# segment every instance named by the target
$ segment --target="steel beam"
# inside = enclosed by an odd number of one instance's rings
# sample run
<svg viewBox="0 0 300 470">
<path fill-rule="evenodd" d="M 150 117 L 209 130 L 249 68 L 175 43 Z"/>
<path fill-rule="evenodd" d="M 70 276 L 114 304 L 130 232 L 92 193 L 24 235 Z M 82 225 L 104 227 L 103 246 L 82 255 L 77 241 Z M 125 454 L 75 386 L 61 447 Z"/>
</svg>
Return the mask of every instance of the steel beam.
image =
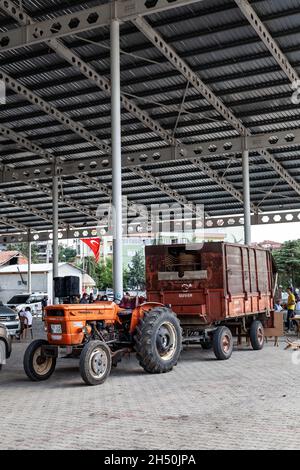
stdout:
<svg viewBox="0 0 300 470">
<path fill-rule="evenodd" d="M 296 70 L 290 63 L 286 55 L 282 51 L 278 44 L 272 36 L 266 27 L 247 0 L 235 0 L 235 1 L 239 8 L 247 19 L 270 52 L 280 67 L 292 83 L 299 80 L 299 76 Z"/>
<path fill-rule="evenodd" d="M 209 176 L 221 187 L 226 191 L 231 194 L 234 198 L 240 201 L 243 206 L 244 202 L 244 198 L 243 193 L 238 190 L 223 177 L 219 175 L 217 171 L 211 169 L 208 164 L 204 163 L 201 159 L 201 157 L 194 157 L 191 161 L 194 165 L 199 167 L 199 169 L 203 171 L 203 168 L 205 168 L 205 173 Z M 250 205 L 251 209 L 254 213 L 260 212 L 260 210 L 255 204 L 251 203 Z"/>
<path fill-rule="evenodd" d="M 58 194 L 58 198 L 60 202 L 61 202 L 67 206 L 87 216 L 96 220 L 98 220 L 97 216 L 96 215 L 96 211 L 91 210 L 86 206 L 82 205 L 82 204 L 75 201 L 71 198 L 68 196 L 64 196 L 60 194 Z M 43 193 L 51 198 L 52 196 L 52 192 L 50 188 L 46 185 L 33 180 L 28 183 L 31 186 L 37 190 L 43 192 Z"/>
<path fill-rule="evenodd" d="M 168 195 L 172 199 L 173 199 L 190 210 L 196 215 L 200 217 L 203 215 L 201 211 L 199 212 L 197 207 L 194 203 L 190 202 L 187 198 L 179 193 L 175 190 L 171 188 L 168 184 L 164 183 L 158 178 L 154 176 L 148 171 L 140 167 L 134 167 L 136 168 L 131 168 L 132 172 L 139 176 Z"/>
<path fill-rule="evenodd" d="M 32 206 L 20 201 L 12 196 L 10 196 L 6 194 L 2 191 L 0 191 L 0 198 L 2 201 L 7 203 L 24 211 L 32 214 L 48 222 L 52 223 L 52 220 L 50 216 L 45 212 Z M 63 223 L 60 223 L 61 228 L 67 228 L 67 224 Z M 27 229 L 28 231 L 28 226 Z"/>
<path fill-rule="evenodd" d="M 6 126 L 0 125 L 0 133 L 6 136 L 10 139 L 14 141 L 19 145 L 27 149 L 35 154 L 40 156 L 48 161 L 51 166 L 52 174 L 54 167 L 57 172 L 57 176 L 61 174 L 60 170 L 61 166 L 57 167 L 57 161 L 61 164 L 63 164 L 63 160 L 61 158 L 57 158 L 50 152 L 44 150 L 38 145 L 34 144 L 22 135 L 15 132 L 11 129 L 7 128 Z M 72 208 L 84 214 L 97 220 L 96 211 L 92 211 L 86 207 L 68 197 L 58 195 L 60 201 L 67 206 Z M 39 183 L 33 178 L 28 177 L 22 181 L 25 181 L 29 185 L 42 192 L 51 198 L 52 196 L 52 192 L 50 188 L 46 185 Z M 0 169 L 4 172 L 9 173 L 10 169 L 7 165 L 2 164 Z M 27 174 L 25 170 L 25 173 L 23 175 Z M 51 177 L 54 177 L 53 173 Z M 49 166 L 47 164 L 47 169 Z M 52 164 L 55 162 L 55 165 Z"/>
<path fill-rule="evenodd" d="M 292 211 L 285 211 L 262 213 L 251 216 L 251 225 L 263 225 L 300 222 L 300 211 Z M 237 214 L 237 215 L 213 217 L 205 218 L 205 229 L 236 227 L 243 227 L 244 222 L 244 218 L 243 214 Z M 99 236 L 99 227 L 94 226 L 90 227 L 67 228 L 69 230 L 59 230 L 59 239 L 73 239 L 88 238 L 96 236 Z M 28 226 L 26 231 L 20 230 L 20 233 L 0 233 L 0 243 L 5 243 L 28 242 Z M 50 241 L 52 237 L 52 231 L 40 231 L 35 233 L 30 233 L 30 240 L 35 242 L 40 241 Z M 137 237 L 139 234 L 133 234 L 132 237 Z M 207 238 L 209 238 L 209 233 L 206 234 Z M 100 236 L 105 236 L 101 234 Z"/>
<path fill-rule="evenodd" d="M 100 27 L 109 25 L 113 14 L 121 21 L 129 21 L 140 15 L 147 15 L 182 6 L 198 3 L 203 0 L 156 0 L 152 1 L 140 0 L 116 0 L 118 1 L 108 3 L 79 11 L 59 16 L 52 19 L 38 22 L 34 24 L 28 24 L 22 27 L 10 30 L 0 34 L 0 52 L 14 49 L 39 43 L 53 39 L 92 30 Z M 9 15 L 14 17 L 21 23 L 24 18 L 24 12 L 16 13 L 16 6 L 6 0 L 0 0 L 0 8 Z"/>
<path fill-rule="evenodd" d="M 182 160 L 220 155 L 240 154 L 242 151 L 242 137 L 235 137 L 233 138 L 219 139 L 197 144 L 187 145 L 182 149 L 171 147 L 164 147 L 151 150 L 143 150 L 138 152 L 124 153 L 122 160 L 122 168 L 127 168 L 159 164 L 163 162 Z M 300 145 L 300 129 L 292 129 L 290 130 L 269 132 L 264 134 L 258 134 L 247 137 L 247 147 L 250 152 L 277 149 L 288 149 Z M 58 158 L 57 168 L 58 174 L 66 176 L 75 175 L 80 179 L 84 172 L 99 172 L 111 169 L 111 159 L 86 158 L 83 160 L 65 160 Z M 34 166 L 25 166 L 21 168 L 0 164 L 0 182 L 22 181 L 26 182 L 35 179 L 52 178 L 52 167 L 48 164 L 39 164 L 38 167 Z M 31 152 L 51 161 L 54 156 L 52 153 L 44 150 L 39 146 L 26 139 L 20 134 L 16 133 L 0 124 L 0 133 L 8 138 L 14 141 Z M 205 165 L 202 160 L 201 165 Z M 205 170 L 209 171 L 208 166 Z"/>
<path fill-rule="evenodd" d="M 75 53 L 65 46 L 59 41 L 55 39 L 49 40 L 49 46 L 61 57 L 67 61 L 70 65 L 78 70 L 91 81 L 97 85 L 100 89 L 110 96 L 111 92 L 111 82 L 104 77 L 99 75 L 96 70 Z M 136 118 L 171 145 L 175 145 L 175 141 L 170 134 L 161 127 L 159 123 L 151 118 L 149 114 L 138 107 L 135 102 L 129 100 L 126 96 L 121 94 L 121 103 L 128 112 Z M 0 1 L 0 8 L 1 6 L 1 2 L 7 6 L 9 13 L 12 16 L 23 25 L 31 24 L 35 24 L 35 22 L 32 18 L 17 7 L 9 0 Z"/>
<path fill-rule="evenodd" d="M 85 174 L 78 174 L 77 177 L 81 182 L 94 189 L 104 194 L 108 197 L 111 202 L 112 200 L 112 192 L 107 186 L 100 182 L 95 178 L 89 176 Z M 130 209 L 134 212 L 140 213 L 140 215 L 144 217 L 148 217 L 148 212 L 141 209 L 140 205 L 128 200 L 127 199 L 127 204 L 129 209 Z"/>
<path fill-rule="evenodd" d="M 7 226 L 12 227 L 22 232 L 28 232 L 28 226 L 22 224 L 13 219 L 4 216 L 0 216 L 0 223 L 1 223 Z"/>
<path fill-rule="evenodd" d="M 133 22 L 136 26 L 170 62 L 192 85 L 225 119 L 240 135 L 251 136 L 251 133 L 242 123 L 215 94 L 200 78 L 190 67 L 177 53 L 174 48 L 167 44 L 161 35 L 151 27 L 147 21 L 143 17 L 138 17 Z M 283 167 L 267 150 L 260 151 L 260 153 L 280 176 L 300 195 L 300 186 Z"/>
<path fill-rule="evenodd" d="M 63 113 L 26 87 L 16 80 L 4 72 L 0 70 L 0 80 L 3 80 L 8 87 L 17 94 L 25 97 L 29 102 L 38 107 L 46 114 L 55 119 L 65 127 L 69 129 L 94 146 L 100 149 L 102 153 L 106 154 L 111 152 L 109 145 L 103 142 L 97 137 L 86 130 L 83 126 L 76 122 L 67 115 Z"/>
<path fill-rule="evenodd" d="M 106 167 L 108 160 L 92 159 L 84 165 L 81 161 L 76 164 L 66 162 L 62 159 L 56 157 L 50 152 L 46 151 L 36 144 L 32 144 L 29 140 L 5 126 L 0 125 L 0 132 L 8 138 L 13 140 L 21 146 L 49 161 L 49 164 L 41 165 L 37 168 L 35 167 L 19 170 L 15 170 L 11 167 L 4 164 L 0 165 L 2 176 L 1 182 L 24 181 L 29 185 L 51 197 L 52 193 L 51 189 L 46 185 L 36 181 L 43 178 L 53 178 L 54 167 L 58 176 L 64 176 L 74 174 L 79 180 L 92 188 L 99 190 L 105 194 L 111 199 L 112 193 L 110 189 L 104 184 L 100 183 L 94 178 L 92 178 L 82 172 L 86 170 L 90 171 Z M 73 200 L 68 196 L 59 195 L 59 200 L 66 205 L 98 221 L 97 213 Z M 139 158 L 145 158 L 145 155 L 128 154 L 132 164 L 136 164 Z M 161 156 L 156 153 L 152 155 L 151 151 L 147 157 L 154 162 Z M 136 210 L 136 203 L 128 203 L 133 210 Z M 55 167 L 51 165 L 55 160 Z"/>
</svg>

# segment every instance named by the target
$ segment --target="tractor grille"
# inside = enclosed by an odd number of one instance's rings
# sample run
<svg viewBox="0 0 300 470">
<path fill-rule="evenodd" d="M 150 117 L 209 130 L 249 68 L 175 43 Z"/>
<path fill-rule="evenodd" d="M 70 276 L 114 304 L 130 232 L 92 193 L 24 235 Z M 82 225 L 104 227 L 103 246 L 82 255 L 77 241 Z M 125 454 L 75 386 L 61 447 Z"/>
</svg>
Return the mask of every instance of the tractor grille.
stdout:
<svg viewBox="0 0 300 470">
<path fill-rule="evenodd" d="M 65 316 L 64 311 L 63 309 L 53 309 L 46 311 L 46 316 L 49 317 L 63 317 Z"/>
</svg>

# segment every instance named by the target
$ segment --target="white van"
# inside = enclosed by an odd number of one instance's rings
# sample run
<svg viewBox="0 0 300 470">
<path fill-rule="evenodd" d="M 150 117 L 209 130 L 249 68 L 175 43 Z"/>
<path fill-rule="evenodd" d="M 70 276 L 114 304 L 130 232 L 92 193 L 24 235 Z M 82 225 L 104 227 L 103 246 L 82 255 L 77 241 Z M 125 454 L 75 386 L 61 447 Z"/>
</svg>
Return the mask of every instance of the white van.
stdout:
<svg viewBox="0 0 300 470">
<path fill-rule="evenodd" d="M 33 316 L 42 316 L 42 302 L 44 298 L 48 299 L 48 293 L 37 292 L 32 294 L 26 293 L 22 294 L 18 294 L 12 297 L 6 305 L 11 308 L 15 307 L 18 313 L 23 309 L 27 307 L 31 307 L 31 312 Z"/>
</svg>

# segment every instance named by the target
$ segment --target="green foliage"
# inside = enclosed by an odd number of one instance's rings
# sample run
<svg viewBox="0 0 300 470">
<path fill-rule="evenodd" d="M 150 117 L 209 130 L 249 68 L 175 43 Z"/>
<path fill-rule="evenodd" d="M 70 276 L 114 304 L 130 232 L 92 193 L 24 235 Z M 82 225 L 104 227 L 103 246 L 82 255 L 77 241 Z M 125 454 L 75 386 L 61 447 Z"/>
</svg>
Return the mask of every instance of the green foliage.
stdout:
<svg viewBox="0 0 300 470">
<path fill-rule="evenodd" d="M 272 252 L 278 271 L 278 281 L 280 285 L 283 285 L 283 287 L 287 287 L 291 284 L 295 287 L 300 287 L 300 240 L 286 241 L 279 250 L 276 250 Z"/>
<path fill-rule="evenodd" d="M 64 247 L 63 245 L 59 245 L 58 252 L 59 262 L 74 262 L 76 258 L 76 254 L 77 254 L 75 249 L 68 247 Z"/>
<path fill-rule="evenodd" d="M 139 251 L 133 256 L 130 266 L 129 264 L 128 275 L 128 287 L 132 288 L 133 289 L 144 289 L 145 285 L 145 265 L 143 252 Z"/>
<path fill-rule="evenodd" d="M 113 286 L 112 262 L 112 258 L 107 258 L 106 262 L 100 262 L 96 267 L 96 281 L 97 287 L 101 290 L 103 290 L 107 288 L 112 288 Z"/>
<path fill-rule="evenodd" d="M 14 244 L 8 244 L 6 248 L 8 252 L 9 251 L 18 251 L 24 255 L 28 260 L 29 254 L 29 244 L 27 243 L 16 243 Z M 38 263 L 38 247 L 33 243 L 31 243 L 31 262 L 34 263 Z"/>
<path fill-rule="evenodd" d="M 102 261 L 100 263 L 96 263 L 95 257 L 91 256 L 89 257 L 85 257 L 84 266 L 83 263 L 78 264 L 80 268 L 85 270 L 92 278 L 96 283 L 96 287 L 100 290 L 110 289 L 113 288 L 113 276 L 112 272 L 113 268 L 112 263 L 112 258 L 107 258 L 106 262 Z M 124 288 L 126 289 L 128 285 L 128 270 L 124 267 L 123 276 Z"/>
</svg>

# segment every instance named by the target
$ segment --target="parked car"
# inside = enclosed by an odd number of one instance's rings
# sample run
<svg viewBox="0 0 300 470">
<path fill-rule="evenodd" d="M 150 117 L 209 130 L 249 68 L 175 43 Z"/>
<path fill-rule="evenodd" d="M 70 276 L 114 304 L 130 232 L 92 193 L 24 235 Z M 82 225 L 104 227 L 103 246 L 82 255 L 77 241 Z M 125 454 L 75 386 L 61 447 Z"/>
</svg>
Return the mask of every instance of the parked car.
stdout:
<svg viewBox="0 0 300 470">
<path fill-rule="evenodd" d="M 11 337 L 5 325 L 4 325 L 0 323 L 0 369 L 1 369 L 4 362 L 10 357 L 12 348 L 11 345 Z"/>
<path fill-rule="evenodd" d="M 18 313 L 23 309 L 27 307 L 31 308 L 32 315 L 41 316 L 42 314 L 42 302 L 45 297 L 48 299 L 48 293 L 39 292 L 30 294 L 29 293 L 19 294 L 14 296 L 10 299 L 6 305 L 11 308 L 15 307 Z"/>
<path fill-rule="evenodd" d="M 6 306 L 2 305 L 0 305 L 0 323 L 6 327 L 10 336 L 15 336 L 17 331 L 20 329 L 20 324 L 18 312 Z"/>
<path fill-rule="evenodd" d="M 109 301 L 113 301 L 114 299 L 114 291 L 111 289 L 106 289 L 105 294 L 106 295 L 107 295 Z"/>
</svg>

